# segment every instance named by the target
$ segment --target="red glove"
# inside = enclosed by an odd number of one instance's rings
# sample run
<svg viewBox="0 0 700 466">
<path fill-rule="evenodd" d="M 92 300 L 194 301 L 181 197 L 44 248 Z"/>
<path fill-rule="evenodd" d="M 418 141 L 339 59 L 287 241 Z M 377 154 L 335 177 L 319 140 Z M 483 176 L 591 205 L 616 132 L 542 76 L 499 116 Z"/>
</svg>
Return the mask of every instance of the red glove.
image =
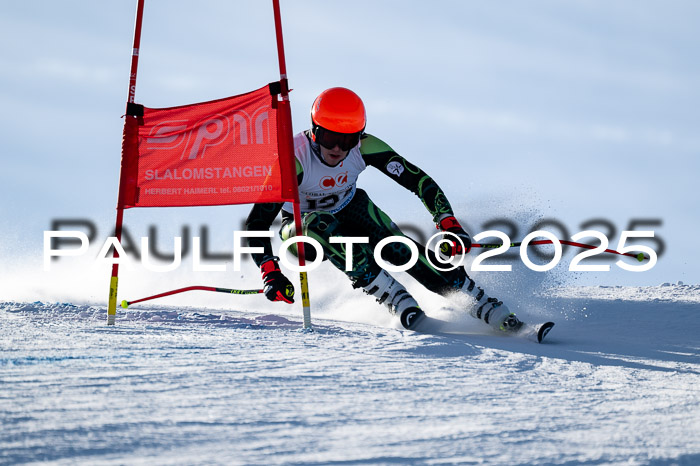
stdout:
<svg viewBox="0 0 700 466">
<path fill-rule="evenodd" d="M 273 301 L 281 301 L 292 304 L 294 301 L 293 297 L 295 292 L 294 287 L 290 281 L 282 274 L 276 260 L 272 258 L 262 263 L 260 266 L 264 283 L 264 293 L 268 300 Z"/>
<path fill-rule="evenodd" d="M 470 251 L 472 242 L 470 237 L 462 227 L 454 216 L 449 216 L 440 220 L 438 227 L 441 231 L 450 233 L 456 236 L 462 242 L 456 241 L 455 237 L 451 235 L 445 235 L 445 237 L 449 242 L 442 243 L 441 248 L 441 253 L 449 257 L 457 255 L 466 254 Z"/>
</svg>

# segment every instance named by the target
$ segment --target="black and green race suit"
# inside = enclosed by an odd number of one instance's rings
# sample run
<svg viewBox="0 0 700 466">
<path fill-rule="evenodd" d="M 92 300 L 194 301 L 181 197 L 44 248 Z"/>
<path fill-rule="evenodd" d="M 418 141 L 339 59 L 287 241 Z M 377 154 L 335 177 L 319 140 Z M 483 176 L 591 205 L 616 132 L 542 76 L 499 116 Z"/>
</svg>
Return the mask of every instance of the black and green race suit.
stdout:
<svg viewBox="0 0 700 466">
<path fill-rule="evenodd" d="M 302 213 L 304 234 L 315 239 L 322 245 L 325 256 L 334 266 L 345 273 L 352 281 L 354 287 L 367 287 L 381 270 L 374 258 L 373 251 L 378 242 L 389 236 L 406 236 L 396 225 L 387 214 L 374 204 L 365 191 L 358 188 L 350 202 L 337 212 L 317 211 Z M 434 180 L 423 171 L 392 150 L 386 143 L 371 135 L 364 135 L 361 141 L 360 152 L 366 165 L 375 167 L 393 180 L 418 196 L 437 223 L 442 215 L 453 215 L 452 209 L 443 192 Z M 424 246 L 409 237 L 419 248 L 419 259 L 407 272 L 429 290 L 441 294 L 461 288 L 468 278 L 462 266 L 447 272 L 436 270 L 427 259 Z M 254 205 L 245 223 L 247 231 L 268 231 L 282 208 L 282 203 Z M 395 265 L 405 265 L 411 257 L 411 250 L 405 243 L 393 242 L 382 248 L 382 260 Z M 369 244 L 353 244 L 353 269 L 345 272 L 346 256 L 345 245 L 341 243 L 331 243 L 329 239 L 335 236 L 369 237 Z M 254 261 L 259 265 L 273 255 L 270 239 L 264 238 L 248 238 L 249 247 L 263 247 L 264 253 L 253 254 Z M 283 216 L 280 237 L 286 239 L 294 235 L 293 214 L 282 210 Z M 317 145 L 313 143 L 312 148 L 319 163 L 324 163 Z M 307 259 L 314 260 L 315 250 L 307 246 Z M 298 163 L 298 183 L 302 182 L 304 174 Z M 429 251 L 431 262 L 438 263 L 433 253 Z"/>
</svg>

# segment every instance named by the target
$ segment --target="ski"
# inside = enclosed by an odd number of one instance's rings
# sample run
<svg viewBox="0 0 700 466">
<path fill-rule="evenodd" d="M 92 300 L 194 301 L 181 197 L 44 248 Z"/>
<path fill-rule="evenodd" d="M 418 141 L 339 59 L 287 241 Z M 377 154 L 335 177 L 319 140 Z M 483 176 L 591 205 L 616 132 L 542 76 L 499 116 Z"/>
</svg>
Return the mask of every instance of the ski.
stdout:
<svg viewBox="0 0 700 466">
<path fill-rule="evenodd" d="M 544 322 L 546 323 L 540 325 L 538 331 L 537 335 L 538 343 L 541 343 L 548 334 L 550 331 L 554 326 L 554 322 Z"/>
<path fill-rule="evenodd" d="M 528 324 L 524 323 L 515 333 L 514 331 L 514 336 L 518 336 L 523 337 L 529 339 L 538 343 L 542 343 L 543 341 L 555 324 L 552 322 L 543 322 L 545 323 L 533 324 Z"/>
<path fill-rule="evenodd" d="M 517 327 L 507 331 L 496 331 L 491 328 L 491 332 L 509 337 L 524 338 L 541 344 L 555 324 L 552 322 L 547 322 L 535 324 L 530 324 L 519 321 Z M 455 330 L 452 323 L 424 315 L 415 325 L 412 330 L 422 333 L 448 336 L 452 335 L 467 334 Z"/>
</svg>

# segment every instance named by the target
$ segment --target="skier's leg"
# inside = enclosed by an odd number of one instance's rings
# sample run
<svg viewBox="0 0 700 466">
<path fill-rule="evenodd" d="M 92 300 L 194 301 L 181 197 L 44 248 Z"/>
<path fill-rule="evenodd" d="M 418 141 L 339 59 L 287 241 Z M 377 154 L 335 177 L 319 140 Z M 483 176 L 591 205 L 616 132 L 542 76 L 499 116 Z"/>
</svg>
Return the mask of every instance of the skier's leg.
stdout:
<svg viewBox="0 0 700 466">
<path fill-rule="evenodd" d="M 423 318 L 424 314 L 411 294 L 406 290 L 404 286 L 393 278 L 385 270 L 381 270 L 371 283 L 364 287 L 365 292 L 375 297 L 380 304 L 384 303 L 392 314 L 398 316 L 403 327 L 407 329 L 415 329 Z"/>
<path fill-rule="evenodd" d="M 482 320 L 486 323 L 497 329 L 505 331 L 517 330 L 522 324 L 517 318 L 514 313 L 510 312 L 507 306 L 497 299 L 488 296 L 481 287 L 476 286 L 474 280 L 467 276 L 465 271 L 466 281 L 462 287 L 455 289 L 471 296 L 476 300 L 476 306 L 470 310 L 470 315 L 475 318 Z"/>
<path fill-rule="evenodd" d="M 352 201 L 342 210 L 336 214 L 343 225 L 347 225 L 348 236 L 369 236 L 369 245 L 372 252 L 380 241 L 390 236 L 402 236 L 412 241 L 416 245 L 419 252 L 418 262 L 406 271 L 424 286 L 435 293 L 442 294 L 462 286 L 466 280 L 466 273 L 461 269 L 445 272 L 440 271 L 434 268 L 424 253 L 425 247 L 403 233 L 393 221 L 377 206 L 373 202 L 362 189 L 358 189 Z M 408 263 L 412 256 L 412 252 L 408 245 L 398 242 L 394 242 L 385 246 L 382 250 L 381 256 L 383 260 L 394 265 L 402 265 Z M 436 259 L 433 253 L 429 252 L 431 261 L 436 264 Z"/>
<path fill-rule="evenodd" d="M 346 256 L 347 252 L 343 243 L 331 243 L 330 238 L 334 236 L 343 236 L 343 226 L 335 216 L 327 212 L 320 211 L 308 213 L 303 216 L 304 234 L 314 239 L 322 245 L 325 256 L 334 266 L 345 273 L 351 280 L 354 288 L 363 288 L 366 293 L 376 297 L 378 302 L 385 305 L 392 314 L 398 316 L 404 328 L 413 329 L 424 315 L 415 300 L 402 285 L 376 264 L 372 251 L 366 244 L 355 244 L 352 251 L 352 270 L 346 271 Z M 294 224 L 288 221 L 283 224 L 280 234 L 283 240 L 294 235 Z M 294 248 L 289 249 L 296 253 Z"/>
<path fill-rule="evenodd" d="M 381 270 L 367 249 L 366 245 L 355 244 L 352 250 L 352 260 L 353 268 L 349 271 L 345 270 L 347 252 L 344 243 L 331 243 L 330 238 L 344 236 L 342 225 L 335 215 L 324 211 L 304 213 L 302 219 L 304 234 L 320 243 L 325 255 L 324 259 L 328 259 L 335 267 L 342 271 L 352 280 L 354 288 L 365 287 L 374 280 Z M 280 234 L 281 239 L 285 240 L 294 236 L 295 228 L 292 219 L 284 219 Z M 308 261 L 315 261 L 315 249 L 306 247 Z M 290 247 L 290 251 L 296 255 L 296 247 Z"/>
<path fill-rule="evenodd" d="M 467 274 L 462 266 L 448 271 L 437 270 L 432 264 L 439 263 L 433 251 L 426 251 L 424 246 L 412 239 L 418 247 L 419 255 L 417 263 L 407 271 L 411 276 L 428 289 L 440 295 L 448 295 L 456 291 L 471 295 L 476 301 L 476 305 L 470 313 L 474 317 L 482 320 L 496 329 L 509 330 L 519 326 L 517 319 L 500 300 L 488 296 Z M 407 237 L 379 207 L 375 205 L 363 190 L 358 189 L 353 201 L 337 215 L 357 229 L 356 235 L 368 235 L 373 248 L 381 240 L 391 235 Z M 411 250 L 406 244 L 395 242 L 382 249 L 382 259 L 395 265 L 406 264 L 411 257 Z"/>
</svg>

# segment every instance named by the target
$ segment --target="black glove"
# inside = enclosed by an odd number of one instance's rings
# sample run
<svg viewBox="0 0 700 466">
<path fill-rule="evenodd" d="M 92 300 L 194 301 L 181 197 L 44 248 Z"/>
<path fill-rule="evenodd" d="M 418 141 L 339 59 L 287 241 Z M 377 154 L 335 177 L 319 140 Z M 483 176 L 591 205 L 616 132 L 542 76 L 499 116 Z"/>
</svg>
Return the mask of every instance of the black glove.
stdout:
<svg viewBox="0 0 700 466">
<path fill-rule="evenodd" d="M 440 220 L 438 227 L 441 231 L 450 233 L 456 236 L 460 240 L 462 244 L 455 240 L 454 236 L 450 235 L 445 235 L 445 237 L 449 242 L 442 243 L 440 252 L 447 257 L 451 257 L 456 255 L 467 254 L 471 249 L 472 242 L 470 237 L 458 222 L 454 216 L 449 216 Z"/>
<path fill-rule="evenodd" d="M 282 301 L 288 303 L 293 303 L 295 290 L 292 284 L 281 272 L 277 262 L 274 258 L 270 258 L 261 264 L 260 268 L 262 273 L 262 277 L 264 282 L 264 293 L 268 300 L 273 301 Z"/>
</svg>

